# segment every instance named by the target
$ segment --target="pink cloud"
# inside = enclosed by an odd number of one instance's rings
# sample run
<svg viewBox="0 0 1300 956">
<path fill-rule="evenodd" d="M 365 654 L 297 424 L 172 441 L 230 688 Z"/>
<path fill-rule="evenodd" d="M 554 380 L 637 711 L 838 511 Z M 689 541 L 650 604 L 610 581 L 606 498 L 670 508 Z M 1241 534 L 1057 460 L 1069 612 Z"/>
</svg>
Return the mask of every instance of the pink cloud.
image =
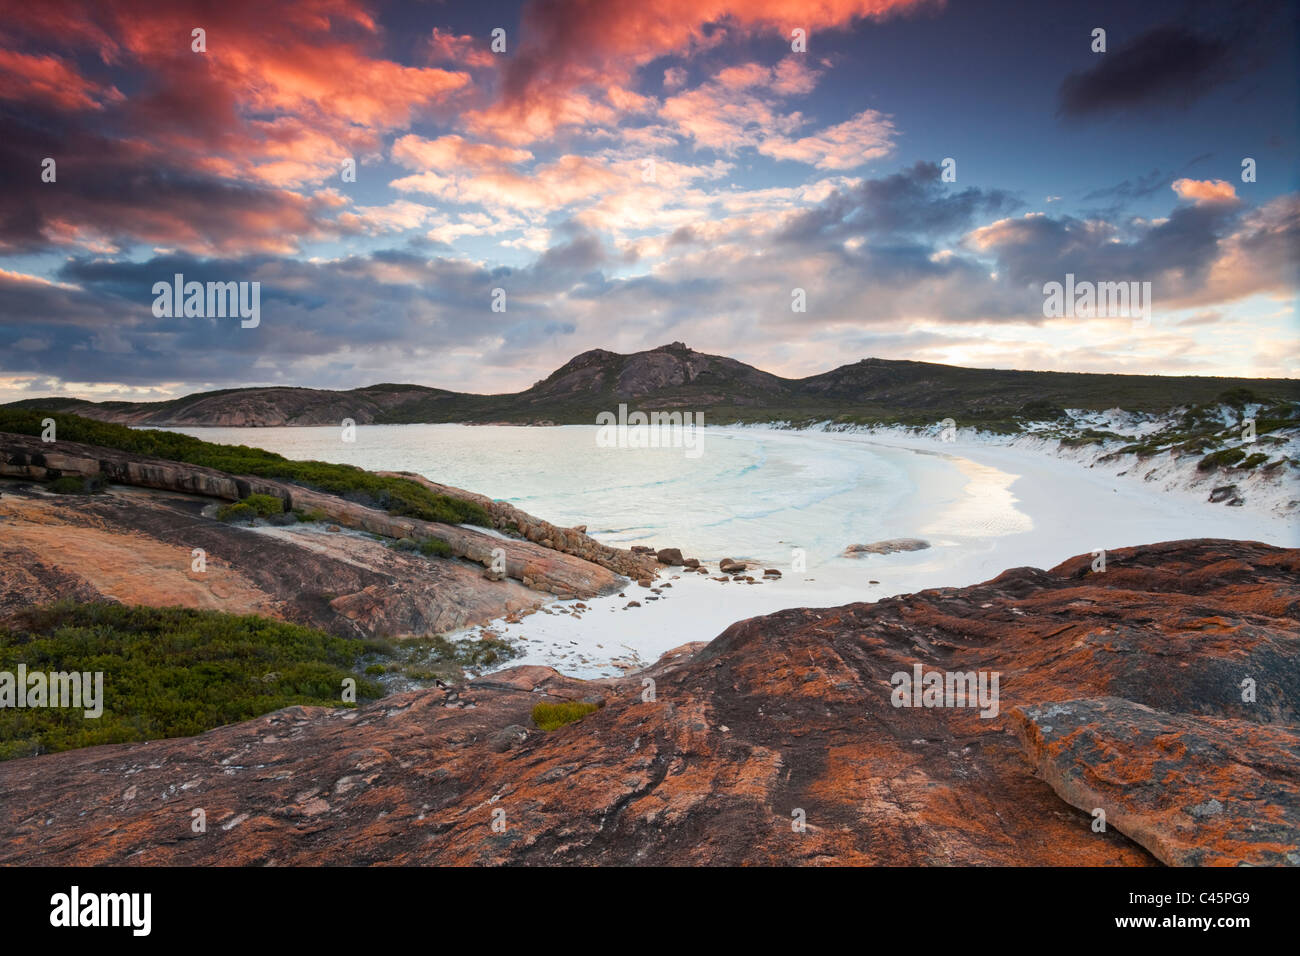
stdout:
<svg viewBox="0 0 1300 956">
<path fill-rule="evenodd" d="M 801 162 L 823 169 L 840 170 L 850 169 L 869 161 L 883 157 L 892 152 L 895 129 L 890 118 L 874 110 L 865 110 L 849 120 L 825 129 L 818 133 L 800 138 L 773 137 L 758 144 L 759 152 L 780 159 Z"/>
<path fill-rule="evenodd" d="M 815 46 L 817 30 L 846 28 L 858 20 L 878 19 L 935 5 L 935 0 L 750 0 L 663 0 L 654 4 L 636 0 L 609 0 L 597 4 L 576 0 L 551 0 L 525 7 L 520 53 L 512 58 L 505 76 L 505 96 L 488 112 L 527 118 L 523 130 L 538 136 L 548 135 L 566 122 L 566 104 L 581 87 L 628 86 L 637 69 L 664 55 L 690 56 L 732 39 L 768 33 L 789 43 L 791 30 L 797 27 L 810 31 L 810 50 Z M 507 129 L 505 120 L 483 117 L 478 121 L 481 128 Z M 513 142 L 525 142 L 517 128 Z"/>
<path fill-rule="evenodd" d="M 1226 203 L 1238 201 L 1234 185 L 1223 180 L 1197 180 L 1182 178 L 1172 182 L 1172 188 L 1180 198 L 1191 200 L 1197 203 Z"/>
<path fill-rule="evenodd" d="M 0 51 L 0 91 L 43 95 L 60 109 L 92 109 L 110 100 L 120 107 L 120 120 L 137 135 L 196 156 L 195 165 L 232 170 L 278 185 L 292 185 L 336 174 L 342 157 L 378 148 L 377 133 L 407 126 L 419 112 L 444 108 L 469 89 L 470 76 L 462 70 L 407 66 L 382 56 L 380 29 L 364 4 L 353 0 L 303 0 L 297 3 L 268 4 L 255 0 L 225 0 L 220 4 L 183 0 L 156 5 L 144 17 L 130 0 L 68 0 L 47 16 L 48 4 L 30 5 L 5 23 L 12 33 L 44 48 L 91 49 L 106 63 L 131 66 L 149 81 L 129 99 L 81 77 L 59 58 Z M 206 53 L 192 50 L 191 31 L 197 27 L 206 31 Z"/>
<path fill-rule="evenodd" d="M 105 103 L 119 101 L 124 97 L 115 87 L 101 85 L 86 78 L 61 58 L 51 55 L 31 55 L 12 50 L 0 49 L 0 99 L 37 103 L 57 109 L 74 111 L 103 109 Z"/>
<path fill-rule="evenodd" d="M 434 27 L 429 40 L 429 63 L 456 65 L 461 68 L 493 68 L 499 63 L 498 55 L 492 52 L 482 38 L 478 38 L 468 35 L 456 35 Z"/>
</svg>

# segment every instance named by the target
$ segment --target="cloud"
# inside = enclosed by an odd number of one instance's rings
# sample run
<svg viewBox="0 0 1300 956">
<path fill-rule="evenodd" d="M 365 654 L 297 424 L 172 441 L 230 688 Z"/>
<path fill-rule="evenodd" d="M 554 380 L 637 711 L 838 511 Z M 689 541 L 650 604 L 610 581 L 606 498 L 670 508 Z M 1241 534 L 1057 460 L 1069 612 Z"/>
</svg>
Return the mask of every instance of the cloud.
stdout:
<svg viewBox="0 0 1300 956">
<path fill-rule="evenodd" d="M 843 240 L 852 237 L 914 235 L 935 236 L 969 228 L 977 217 L 1006 213 L 1022 204 L 1002 190 L 957 189 L 940 181 L 940 168 L 934 163 L 918 162 L 909 169 L 885 177 L 863 180 L 855 186 L 836 191 L 819 205 L 792 215 L 778 234 L 786 241 L 802 241 L 815 238 Z"/>
<path fill-rule="evenodd" d="M 1152 221 L 1136 220 L 1126 224 L 1033 214 L 1016 219 L 1003 219 L 970 232 L 963 241 L 971 249 L 994 257 L 998 272 L 1014 283 L 1036 288 L 1049 281 L 1062 281 L 1067 272 L 1089 281 L 1151 281 L 1157 310 L 1214 306 L 1253 295 L 1295 288 L 1300 249 L 1300 195 L 1281 196 L 1257 209 L 1243 211 L 1239 203 L 1222 200 L 1223 191 L 1211 185 L 1212 200 L 1177 207 L 1165 218 Z"/>
<path fill-rule="evenodd" d="M 402 192 L 427 194 L 454 203 L 479 204 L 490 209 L 551 211 L 578 201 L 616 185 L 621 177 L 601 162 L 576 154 L 566 154 L 549 163 L 535 165 L 526 173 L 514 167 L 533 156 L 526 150 L 468 142 L 455 134 L 431 140 L 409 135 L 398 140 L 393 149 L 393 160 L 417 172 L 390 182 L 391 187 Z"/>
<path fill-rule="evenodd" d="M 170 382 L 245 384 L 252 382 L 299 384 L 305 375 L 339 385 L 359 368 L 389 369 L 412 380 L 426 377 L 419 366 L 457 346 L 489 347 L 502 328 L 530 311 L 529 288 L 512 289 L 510 318 L 491 312 L 491 290 L 504 276 L 472 263 L 389 250 L 367 255 L 310 263 L 281 258 L 199 259 L 182 256 L 159 257 L 139 263 L 75 259 L 60 270 L 57 285 L 0 272 L 0 370 L 16 373 L 40 373 L 78 382 L 114 381 L 135 384 Z M 179 272 L 189 281 L 261 281 L 261 325 L 243 330 L 237 318 L 154 318 L 152 285 Z M 26 315 L 44 315 L 40 338 L 49 342 L 45 349 L 13 349 L 11 344 L 32 337 Z M 106 348 L 116 354 L 111 364 L 102 356 Z M 394 379 L 378 373 L 373 381 Z"/>
<path fill-rule="evenodd" d="M 868 162 L 888 155 L 893 151 L 895 128 L 890 118 L 874 110 L 865 110 L 847 121 L 827 128 L 818 133 L 798 138 L 775 136 L 764 140 L 758 146 L 759 152 L 778 159 L 797 161 L 823 169 L 841 170 L 854 168 Z"/>
<path fill-rule="evenodd" d="M 1059 114 L 1067 117 L 1079 118 L 1120 110 L 1154 109 L 1172 106 L 1185 107 L 1237 74 L 1237 62 L 1234 58 L 1234 45 L 1245 41 L 1239 30 L 1232 36 L 1221 33 L 1208 34 L 1177 25 L 1163 25 L 1150 30 L 1113 50 L 1095 55 L 1097 61 L 1094 66 L 1066 77 L 1059 90 Z"/>
<path fill-rule="evenodd" d="M 777 159 L 800 162 L 820 169 L 840 170 L 853 168 L 892 153 L 896 131 L 891 118 L 875 110 L 864 110 L 848 120 L 813 133 L 800 132 L 811 123 L 799 112 L 783 112 L 779 104 L 783 99 L 812 92 L 820 75 L 797 56 L 788 56 L 770 68 L 753 62 L 728 66 L 697 87 L 666 98 L 658 114 L 672 132 L 693 142 L 696 148 L 709 148 L 729 155 L 747 147 Z"/>
<path fill-rule="evenodd" d="M 429 38 L 428 51 L 428 61 L 432 63 L 473 68 L 494 68 L 497 64 L 496 56 L 482 39 L 467 35 L 457 35 L 434 27 Z"/>
<path fill-rule="evenodd" d="M 237 0 L 216 4 L 187 0 L 159 5 L 144 18 L 131 0 L 69 0 L 56 6 L 18 3 L 6 10 L 5 50 L 0 50 L 0 116 L 7 130 L 2 150 L 7 168 L 37 170 L 39 158 L 49 156 L 59 164 L 57 183 L 8 177 L 1 186 L 0 247 L 12 252 L 65 241 L 104 251 L 146 242 L 206 254 L 293 250 L 301 240 L 328 233 L 313 199 L 288 191 L 339 175 L 342 160 L 376 155 L 385 132 L 405 127 L 414 117 L 446 109 L 470 92 L 466 71 L 406 65 L 384 57 L 382 32 L 365 5 L 355 0 L 307 0 L 286 5 Z M 191 29 L 206 29 L 207 52 L 191 50 Z M 130 76 L 130 96 L 123 96 L 110 78 Z"/>
<path fill-rule="evenodd" d="M 109 252 L 141 242 L 206 254 L 231 254 L 254 251 L 285 253 L 296 250 L 301 241 L 332 230 L 323 217 L 328 207 L 327 201 L 280 189 L 215 177 L 191 169 L 144 140 L 105 138 L 75 125 L 39 128 L 17 115 L 0 110 L 7 132 L 0 140 L 0 168 L 28 171 L 28 175 L 0 177 L 0 251 L 11 253 L 35 251 L 71 243 Z M 56 158 L 57 181 L 41 183 L 39 157 Z"/>
<path fill-rule="evenodd" d="M 1223 180 L 1206 180 L 1200 181 L 1181 177 L 1170 185 L 1181 199 L 1188 199 L 1198 203 L 1235 203 L 1237 199 L 1236 191 L 1232 184 Z"/>
<path fill-rule="evenodd" d="M 560 225 L 529 266 L 514 270 L 397 248 L 308 263 L 269 255 L 220 260 L 168 255 L 141 263 L 74 258 L 52 280 L 0 271 L 0 374 L 26 382 L 25 376 L 50 376 L 65 382 L 188 383 L 182 390 L 259 383 L 351 387 L 387 379 L 482 391 L 482 370 L 492 368 L 493 391 L 520 389 L 588 346 L 633 350 L 670 338 L 785 369 L 823 370 L 828 348 L 850 360 L 868 347 L 874 354 L 1002 366 L 1188 371 L 1223 370 L 1223 360 L 1274 375 L 1278 357 L 1259 350 L 1274 328 L 1264 321 L 1232 324 L 1228 302 L 1294 290 L 1300 240 L 1300 195 L 1283 196 L 1255 209 L 1228 203 L 1180 203 L 1161 221 L 1120 223 L 1043 215 L 1005 216 L 1010 196 L 969 188 L 947 195 L 934 164 L 920 164 L 894 174 L 832 189 L 797 216 L 773 219 L 771 213 L 707 218 L 665 234 L 634 274 L 621 269 L 623 255 L 604 234 L 577 220 Z M 1070 271 L 1088 280 L 1153 280 L 1157 322 L 1140 343 L 1106 319 L 1072 327 L 1065 339 L 1042 318 L 1041 283 Z M 261 281 L 262 325 L 253 331 L 219 319 L 154 319 L 151 284 L 176 272 L 196 281 Z M 1195 330 L 1211 320 L 1196 315 L 1224 315 L 1213 330 L 1235 329 L 1228 351 L 1207 349 Z M 357 216 L 420 213 L 399 207 L 357 207 Z M 797 286 L 807 292 L 808 312 L 792 313 L 790 291 Z M 508 312 L 489 309 L 494 287 L 508 290 Z M 1197 310 L 1188 329 L 1178 326 L 1177 309 Z M 637 321 L 610 325 L 610 315 L 635 316 Z M 38 332 L 26 317 L 42 315 Z M 991 214 L 1002 218 L 967 229 Z"/>
<path fill-rule="evenodd" d="M 572 0 L 537 0 L 524 6 L 521 27 L 522 40 L 506 71 L 500 100 L 474 117 L 473 129 L 493 132 L 510 142 L 523 143 L 552 134 L 558 127 L 585 123 L 575 104 L 585 98 L 578 92 L 585 88 L 625 87 L 640 68 L 665 55 L 690 57 L 732 40 L 765 34 L 789 43 L 790 31 L 797 26 L 810 31 L 845 28 L 860 20 L 876 20 L 938 4 L 925 0 L 822 0 L 812 5 L 799 0 L 665 0 L 653 4 L 635 0 L 607 0 L 598 4 Z"/>
<path fill-rule="evenodd" d="M 27 102 L 63 110 L 75 111 L 103 109 L 106 103 L 120 101 L 124 97 L 116 87 L 99 84 L 81 75 L 74 66 L 57 56 L 25 54 L 15 50 L 0 49 L 0 99 Z"/>
</svg>

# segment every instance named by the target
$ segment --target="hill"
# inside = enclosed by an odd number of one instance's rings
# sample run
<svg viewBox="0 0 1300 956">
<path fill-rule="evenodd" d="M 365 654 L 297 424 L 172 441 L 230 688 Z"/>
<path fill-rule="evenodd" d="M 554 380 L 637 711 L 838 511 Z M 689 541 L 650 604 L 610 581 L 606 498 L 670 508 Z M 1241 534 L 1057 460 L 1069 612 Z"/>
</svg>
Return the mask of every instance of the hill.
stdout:
<svg viewBox="0 0 1300 956">
<path fill-rule="evenodd" d="M 1015 420 L 1059 418 L 1065 408 L 1100 411 L 1111 408 L 1153 413 L 1224 400 L 1224 396 L 1265 404 L 1300 401 L 1300 380 L 1048 372 L 966 368 L 930 363 L 869 358 L 802 379 L 785 379 L 727 357 L 697 352 L 677 342 L 628 355 L 595 348 L 579 355 L 530 388 L 518 393 L 480 395 L 409 384 L 380 384 L 344 391 L 287 387 L 255 387 L 199 393 L 160 403 L 92 402 L 66 398 L 41 398 L 12 403 L 16 407 L 60 411 L 122 424 L 161 426 L 260 426 L 337 424 L 347 417 L 359 424 L 487 422 L 576 424 L 593 423 L 598 412 L 615 410 L 621 402 L 643 410 L 677 409 L 702 412 L 709 423 L 765 421 L 928 424 L 950 416 L 962 425 L 1015 431 Z"/>
</svg>

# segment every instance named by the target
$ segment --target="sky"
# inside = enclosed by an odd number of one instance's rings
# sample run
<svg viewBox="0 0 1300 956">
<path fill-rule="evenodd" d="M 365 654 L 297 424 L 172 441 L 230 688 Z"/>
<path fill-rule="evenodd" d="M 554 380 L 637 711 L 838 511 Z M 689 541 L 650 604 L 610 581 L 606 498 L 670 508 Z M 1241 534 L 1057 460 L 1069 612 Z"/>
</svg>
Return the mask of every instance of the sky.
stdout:
<svg viewBox="0 0 1300 956">
<path fill-rule="evenodd" d="M 1293 2 L 1009 2 L 1002 0 L 535 0 L 519 2 L 0 0 L 0 401 L 50 395 L 150 401 L 213 388 L 274 384 L 340 388 L 399 381 L 488 394 L 524 389 L 586 349 L 633 352 L 677 341 L 793 378 L 870 357 L 1044 370 L 1297 377 L 1300 261 L 1300 6 Z M 1045 286 L 1074 281 L 1150 283 L 1150 322 L 1112 314 L 1045 315 Z M 258 284 L 258 324 L 197 308 L 178 316 L 157 307 L 155 285 L 186 281 Z"/>
</svg>

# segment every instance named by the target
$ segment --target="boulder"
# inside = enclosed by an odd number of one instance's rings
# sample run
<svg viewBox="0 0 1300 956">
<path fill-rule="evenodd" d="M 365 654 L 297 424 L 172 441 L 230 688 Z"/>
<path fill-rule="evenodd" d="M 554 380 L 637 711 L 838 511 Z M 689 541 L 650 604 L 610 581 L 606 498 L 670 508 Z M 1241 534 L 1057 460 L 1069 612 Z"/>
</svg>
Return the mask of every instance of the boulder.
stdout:
<svg viewBox="0 0 1300 956">
<path fill-rule="evenodd" d="M 660 550 L 656 553 L 656 557 L 659 563 L 669 566 L 682 566 L 684 562 L 681 551 L 676 548 L 666 548 Z"/>
<path fill-rule="evenodd" d="M 855 556 L 861 554 L 884 554 L 922 550 L 931 547 L 929 542 L 921 539 L 911 538 L 897 538 L 884 540 L 868 544 L 854 544 L 845 548 L 842 556 Z"/>
<path fill-rule="evenodd" d="M 518 746 L 526 740 L 529 732 L 527 728 L 519 724 L 512 724 L 489 736 L 489 746 L 492 751 L 498 753 L 503 753 Z"/>
<path fill-rule="evenodd" d="M 1120 697 L 1059 701 L 1018 709 L 1012 713 L 1013 725 L 1035 770 L 1064 801 L 1093 816 L 1100 807 L 1108 824 L 1145 847 L 1162 862 L 1176 866 L 1300 866 L 1300 729 L 1293 725 L 1167 713 Z"/>
<path fill-rule="evenodd" d="M 499 670 L 455 689 L 428 688 L 399 693 L 354 708 L 293 707 L 190 737 L 95 747 L 0 762 L 0 865 L 562 865 L 1149 866 L 1159 863 L 1296 863 L 1300 858 L 1295 734 L 1300 710 L 1300 550 L 1218 538 L 1115 548 L 1105 574 L 1092 574 L 1086 552 L 1049 569 L 1017 567 L 968 588 L 937 588 L 839 607 L 791 608 L 734 623 L 709 643 L 671 652 L 643 672 L 583 683 L 536 665 Z M 1000 674 L 995 712 L 985 716 L 977 706 L 901 704 L 891 677 L 917 668 L 927 673 Z M 530 732 L 520 749 L 497 750 L 537 705 L 597 697 L 606 707 L 554 733 Z M 208 811 L 209 837 L 187 840 L 190 802 L 170 790 L 181 781 Z M 495 806 L 507 809 L 509 833 L 493 836 L 486 826 Z M 1243 700 L 1241 681 L 1250 674 L 1260 681 L 1258 699 Z M 807 809 L 807 829 L 791 831 L 793 808 Z M 1106 831 L 1091 827 L 1096 807 L 1107 810 Z M 657 704 L 643 698 L 646 677 L 654 680 Z M 418 559 L 374 545 L 394 561 Z M 271 538 L 226 528 L 231 538 Z M 0 552 L 12 547 L 7 519 Z"/>
</svg>

